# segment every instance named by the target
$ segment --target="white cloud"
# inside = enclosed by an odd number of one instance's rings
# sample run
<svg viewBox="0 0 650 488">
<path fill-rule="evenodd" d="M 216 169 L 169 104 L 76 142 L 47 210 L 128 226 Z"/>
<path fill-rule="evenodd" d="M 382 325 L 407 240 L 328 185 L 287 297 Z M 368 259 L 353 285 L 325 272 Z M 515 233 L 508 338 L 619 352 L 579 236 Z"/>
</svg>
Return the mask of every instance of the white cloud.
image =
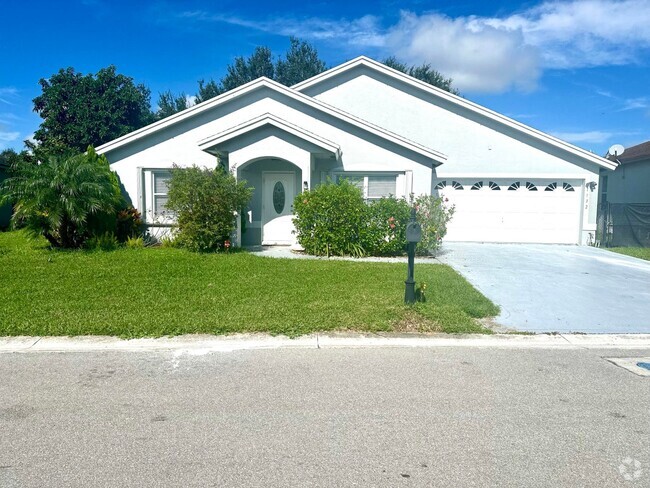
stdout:
<svg viewBox="0 0 650 488">
<path fill-rule="evenodd" d="M 0 87 L 0 103 L 8 104 L 13 106 L 12 100 L 17 96 L 18 92 L 17 88 L 9 87 Z"/>
<path fill-rule="evenodd" d="M 210 13 L 202 10 L 182 12 L 179 17 L 188 20 L 223 23 L 229 24 L 275 34 L 318 40 L 326 40 L 336 42 L 341 41 L 363 47 L 383 45 L 383 35 L 380 31 L 378 17 L 371 15 L 363 16 L 357 19 L 325 19 L 313 17 L 308 18 L 282 17 L 271 18 L 264 20 L 251 20 L 235 16 Z"/>
<path fill-rule="evenodd" d="M 650 108 L 650 97 L 638 97 L 636 98 L 631 98 L 623 100 L 623 107 L 618 111 L 625 111 L 643 109 L 641 110 Z"/>
<path fill-rule="evenodd" d="M 419 15 L 404 11 L 399 22 L 386 31 L 384 51 L 402 57 L 412 63 L 426 62 L 454 79 L 455 85 L 463 91 L 503 92 L 511 88 L 526 90 L 534 88 L 543 69 L 570 69 L 586 67 L 622 65 L 636 62 L 640 54 L 650 49 L 650 0 L 576 0 L 565 2 L 548 1 L 528 10 L 504 17 L 481 17 L 475 16 L 451 18 L 434 13 Z"/>
<path fill-rule="evenodd" d="M 551 134 L 562 140 L 576 144 L 585 143 L 589 143 L 598 144 L 603 143 L 611 139 L 615 134 L 610 132 L 594 130 L 596 131 L 576 132 L 555 132 Z"/>
<path fill-rule="evenodd" d="M 193 95 L 186 95 L 186 98 L 185 96 L 187 107 L 191 107 L 197 104 L 197 97 Z"/>
<path fill-rule="evenodd" d="M 521 32 L 527 44 L 539 48 L 542 55 L 544 66 L 552 68 L 576 68 L 594 66 L 607 66 L 628 64 L 636 61 L 639 50 L 650 48 L 650 31 L 647 27 L 650 23 L 650 0 L 576 0 L 567 2 L 551 1 L 543 3 L 524 12 L 503 18 L 476 19 L 477 23 L 482 23 L 510 31 Z"/>
<path fill-rule="evenodd" d="M 12 132 L 0 130 L 0 150 L 3 150 L 10 146 L 8 143 L 12 142 L 18 139 L 19 135 L 19 132 Z"/>
<path fill-rule="evenodd" d="M 540 74 L 538 54 L 535 49 L 525 44 L 521 33 L 508 31 L 485 25 L 478 28 L 473 19 L 463 18 L 453 19 L 435 14 L 419 16 L 411 13 L 404 12 L 398 24 L 389 29 L 385 38 L 384 51 L 412 64 L 429 63 L 437 70 L 452 78 L 456 87 L 463 91 L 501 92 L 513 87 L 526 91 L 534 88 Z"/>
<path fill-rule="evenodd" d="M 183 12 L 180 17 L 186 20 L 227 23 L 265 32 L 298 37 L 332 43 L 354 56 L 368 50 L 378 57 L 394 55 L 411 64 L 429 63 L 443 74 L 454 78 L 454 85 L 462 91 L 479 92 L 502 92 L 510 89 L 529 90 L 534 89 L 543 69 L 570 69 L 588 67 L 622 65 L 638 62 L 642 55 L 650 50 L 650 0 L 577 0 L 561 1 L 551 0 L 509 15 L 491 17 L 469 16 L 453 18 L 433 12 L 419 14 L 404 11 L 395 25 L 383 26 L 379 17 L 368 15 L 355 19 L 333 19 L 280 17 L 263 20 L 253 20 L 202 11 Z"/>
</svg>

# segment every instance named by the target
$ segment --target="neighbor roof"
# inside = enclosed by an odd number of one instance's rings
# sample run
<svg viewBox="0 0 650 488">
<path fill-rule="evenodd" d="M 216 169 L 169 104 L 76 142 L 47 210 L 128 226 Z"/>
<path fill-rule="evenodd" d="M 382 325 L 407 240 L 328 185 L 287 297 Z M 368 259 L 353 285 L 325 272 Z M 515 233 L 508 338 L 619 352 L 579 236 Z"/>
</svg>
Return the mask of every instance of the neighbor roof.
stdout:
<svg viewBox="0 0 650 488">
<path fill-rule="evenodd" d="M 104 154 L 204 112 L 234 99 L 239 98 L 262 88 L 266 88 L 282 94 L 303 104 L 355 126 L 395 144 L 399 145 L 425 157 L 433 160 L 434 164 L 441 164 L 448 158 L 444 154 L 412 141 L 378 126 L 315 99 L 267 78 L 262 77 L 201 103 L 121 137 L 100 146 L 96 150 L 98 154 Z"/>
<path fill-rule="evenodd" d="M 609 169 L 614 169 L 617 165 L 604 158 L 533 128 L 458 96 L 382 64 L 365 56 L 360 56 L 295 85 L 291 88 L 302 92 L 325 81 L 358 67 L 363 66 L 426 92 L 504 125 L 521 133 L 577 156 L 584 160 Z"/>
<path fill-rule="evenodd" d="M 636 162 L 644 160 L 650 160 L 650 141 L 648 141 L 625 149 L 622 155 L 616 157 L 611 155 L 607 158 L 613 161 L 617 161 L 621 164 L 627 164 Z"/>
</svg>

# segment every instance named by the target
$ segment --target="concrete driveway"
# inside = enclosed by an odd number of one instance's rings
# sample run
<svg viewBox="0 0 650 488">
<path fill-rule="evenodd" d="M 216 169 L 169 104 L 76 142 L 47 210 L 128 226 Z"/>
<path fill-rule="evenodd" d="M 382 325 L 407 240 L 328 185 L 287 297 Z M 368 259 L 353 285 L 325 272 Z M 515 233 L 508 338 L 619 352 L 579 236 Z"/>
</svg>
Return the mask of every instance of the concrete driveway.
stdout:
<svg viewBox="0 0 650 488">
<path fill-rule="evenodd" d="M 546 332 L 625 333 L 650 333 L 650 262 L 617 254 L 603 249 L 580 246 L 471 243 L 445 243 L 438 258 L 440 262 L 451 265 L 484 294 L 501 307 L 501 313 L 496 320 L 500 325 L 524 331 Z"/>
</svg>

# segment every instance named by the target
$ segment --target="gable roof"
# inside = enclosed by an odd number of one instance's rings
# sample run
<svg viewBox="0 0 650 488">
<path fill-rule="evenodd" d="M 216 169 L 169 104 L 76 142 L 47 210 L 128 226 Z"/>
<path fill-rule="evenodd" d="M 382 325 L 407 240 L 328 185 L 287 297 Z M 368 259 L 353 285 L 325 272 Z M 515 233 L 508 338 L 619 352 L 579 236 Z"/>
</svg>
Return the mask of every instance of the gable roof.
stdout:
<svg viewBox="0 0 650 488">
<path fill-rule="evenodd" d="M 328 152 L 335 154 L 338 160 L 341 155 L 341 149 L 339 145 L 288 122 L 270 113 L 267 113 L 214 135 L 203 139 L 199 143 L 199 148 L 205 150 L 214 147 L 263 127 L 272 126 L 307 141 L 316 146 Z"/>
<path fill-rule="evenodd" d="M 390 142 L 399 145 L 432 160 L 435 166 L 444 162 L 448 158 L 444 154 L 407 139 L 401 136 L 334 107 L 267 78 L 262 77 L 201 103 L 111 141 L 100 146 L 95 150 L 99 154 L 104 154 L 118 148 L 207 111 L 222 104 L 244 96 L 257 90 L 265 88 L 281 94 L 323 113 L 341 120 Z"/>
<path fill-rule="evenodd" d="M 472 112 L 478 114 L 502 125 L 552 146 L 563 150 L 588 162 L 613 170 L 617 165 L 602 157 L 519 122 L 482 106 L 410 76 L 369 58 L 365 56 L 360 56 L 293 86 L 293 89 L 302 92 L 323 82 L 361 66 L 368 68 L 442 99 Z"/>
<path fill-rule="evenodd" d="M 637 162 L 644 160 L 650 160 L 650 141 L 642 143 L 629 148 L 625 149 L 622 155 L 616 157 L 612 155 L 608 155 L 608 159 L 612 161 L 616 161 L 622 165 Z"/>
</svg>

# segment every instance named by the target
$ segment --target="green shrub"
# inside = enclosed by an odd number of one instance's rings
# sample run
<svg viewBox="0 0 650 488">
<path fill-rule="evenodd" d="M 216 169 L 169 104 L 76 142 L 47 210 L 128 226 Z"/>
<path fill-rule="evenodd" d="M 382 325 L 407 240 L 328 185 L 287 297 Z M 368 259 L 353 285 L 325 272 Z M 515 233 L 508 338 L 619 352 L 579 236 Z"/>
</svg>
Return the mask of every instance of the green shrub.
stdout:
<svg viewBox="0 0 650 488">
<path fill-rule="evenodd" d="M 237 181 L 233 175 L 219 168 L 211 170 L 197 167 L 181 168 L 174 166 L 169 184 L 167 209 L 175 215 L 177 226 L 174 240 L 177 245 L 193 251 L 206 252 L 223 250 L 225 241 L 230 242 L 231 236 L 236 228 L 235 212 L 241 212 L 250 201 L 253 189 L 246 186 L 246 181 Z"/>
<path fill-rule="evenodd" d="M 447 231 L 447 225 L 454 213 L 454 207 L 447 205 L 443 198 L 432 195 L 422 195 L 412 200 L 417 210 L 416 217 L 422 228 L 422 239 L 416 248 L 417 255 L 433 255 L 438 250 Z"/>
<path fill-rule="evenodd" d="M 125 244 L 126 247 L 132 249 L 140 249 L 145 247 L 145 244 L 144 239 L 141 235 L 140 237 L 127 237 Z"/>
<path fill-rule="evenodd" d="M 50 157 L 37 164 L 25 162 L 14 165 L 11 169 L 11 176 L 0 185 L 0 203 L 14 203 L 14 211 L 12 219 L 14 224 L 21 224 L 33 235 L 41 235 L 47 239 L 51 246 L 65 248 L 77 248 L 83 246 L 88 238 L 115 230 L 106 219 L 114 221 L 118 201 L 121 197 L 116 175 L 110 169 L 105 156 L 98 156 L 90 146 L 87 153 L 69 157 Z"/>
<path fill-rule="evenodd" d="M 144 228 L 140 212 L 132 206 L 128 206 L 117 213 L 116 224 L 116 237 L 121 242 L 128 242 L 128 240 L 142 235 Z"/>
<path fill-rule="evenodd" d="M 368 207 L 365 203 L 360 189 L 345 179 L 336 184 L 330 181 L 297 195 L 294 201 L 294 210 L 295 216 L 293 220 L 296 230 L 298 242 L 308 254 L 329 256 L 334 255 L 349 255 L 360 256 L 367 253 L 362 241 L 363 230 L 366 226 L 368 215 Z"/>
<path fill-rule="evenodd" d="M 368 218 L 362 241 L 368 254 L 378 256 L 400 255 L 405 252 L 406 240 L 405 233 L 410 214 L 410 205 L 403 199 L 398 199 L 392 196 L 371 202 L 368 206 Z"/>
<path fill-rule="evenodd" d="M 404 200 L 391 196 L 365 204 L 360 188 L 345 180 L 335 184 L 330 181 L 295 197 L 294 204 L 294 223 L 299 244 L 310 254 L 319 255 L 387 256 L 404 254 L 406 250 L 406 227 L 410 219 L 411 205 L 417 208 L 416 218 L 422 227 L 422 240 L 417 247 L 417 253 L 421 255 L 433 254 L 439 247 L 442 239 L 446 233 L 446 226 L 454 211 L 453 207 L 449 208 L 441 198 L 424 195 L 411 199 L 411 204 Z"/>
<path fill-rule="evenodd" d="M 166 248 L 176 248 L 181 247 L 179 243 L 175 238 L 174 236 L 167 234 L 159 238 L 158 241 L 161 247 Z"/>
<path fill-rule="evenodd" d="M 90 250 L 97 251 L 111 251 L 115 250 L 121 246 L 118 240 L 115 235 L 109 232 L 103 234 L 90 237 L 85 243 L 85 247 Z"/>
</svg>

